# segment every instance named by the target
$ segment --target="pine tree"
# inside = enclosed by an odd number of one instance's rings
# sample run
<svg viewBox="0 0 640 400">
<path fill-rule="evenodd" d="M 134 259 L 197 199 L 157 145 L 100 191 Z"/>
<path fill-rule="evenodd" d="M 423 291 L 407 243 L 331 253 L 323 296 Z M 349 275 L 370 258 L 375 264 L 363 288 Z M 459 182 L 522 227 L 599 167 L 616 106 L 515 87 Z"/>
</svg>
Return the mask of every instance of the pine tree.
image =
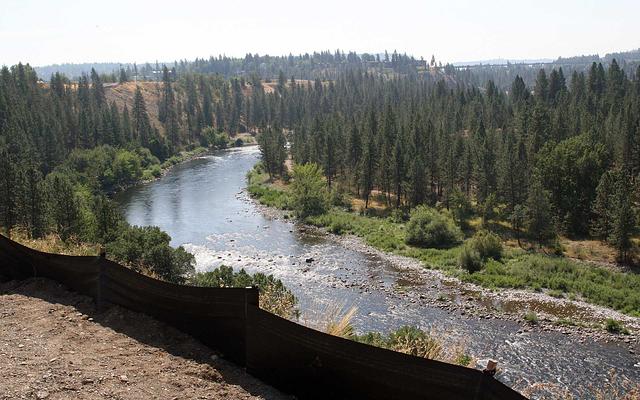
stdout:
<svg viewBox="0 0 640 400">
<path fill-rule="evenodd" d="M 404 154 L 403 139 L 401 135 L 397 135 L 395 140 L 393 152 L 393 175 L 392 179 L 396 197 L 396 208 L 400 208 L 403 191 L 403 184 L 405 180 L 405 163 Z"/>
<path fill-rule="evenodd" d="M 122 115 L 122 134 L 124 143 L 131 143 L 134 139 L 132 131 L 132 126 L 128 108 L 126 103 L 123 108 Z"/>
<path fill-rule="evenodd" d="M 9 235 L 17 223 L 19 218 L 20 200 L 20 194 L 23 192 L 21 176 L 22 172 L 14 159 L 6 148 L 0 148 L 0 176 L 0 217 L 2 225 Z"/>
<path fill-rule="evenodd" d="M 612 230 L 611 212 L 610 208 L 612 204 L 616 179 L 616 173 L 613 171 L 606 171 L 601 177 L 596 190 L 596 197 L 592 209 L 595 216 L 591 228 L 591 233 L 595 236 L 605 240 L 607 240 L 611 234 Z"/>
<path fill-rule="evenodd" d="M 163 65 L 162 80 L 162 91 L 159 103 L 159 119 L 164 125 L 167 136 L 170 142 L 173 147 L 179 147 L 180 145 L 179 125 L 174 92 L 173 92 L 171 76 L 167 67 Z"/>
<path fill-rule="evenodd" d="M 348 145 L 348 158 L 349 162 L 348 165 L 352 172 L 352 179 L 356 188 L 356 195 L 360 197 L 360 163 L 363 149 L 362 146 L 361 136 L 356 123 L 352 119 Z"/>
<path fill-rule="evenodd" d="M 550 239 L 555 236 L 552 221 L 552 216 L 549 191 L 545 190 L 540 178 L 536 176 L 532 180 L 526 204 L 527 209 L 526 214 L 526 221 L 525 223 L 527 232 L 532 239 L 538 242 L 540 247 Z"/>
<path fill-rule="evenodd" d="M 615 185 L 614 200 L 611 205 L 613 209 L 611 213 L 611 231 L 609 237 L 609 242 L 616 248 L 618 260 L 622 262 L 628 262 L 632 245 L 631 239 L 636 223 L 635 214 L 632 208 L 630 189 L 629 185 L 630 179 L 625 173 L 620 174 L 621 179 L 618 180 Z"/>
<path fill-rule="evenodd" d="M 30 165 L 26 172 L 26 182 L 24 199 L 25 203 L 23 207 L 24 209 L 25 225 L 31 237 L 37 238 L 41 237 L 46 233 L 47 227 L 47 195 L 43 180 L 42 175 L 38 168 L 34 165 Z"/>
<path fill-rule="evenodd" d="M 146 147 L 150 144 L 151 127 L 146 107 L 146 103 L 143 96 L 140 86 L 137 86 L 134 97 L 134 102 L 132 111 L 133 115 L 132 135 L 134 140 Z"/>
<path fill-rule="evenodd" d="M 103 84 L 101 79 L 93 67 L 91 70 L 91 86 L 94 100 L 97 106 L 101 107 L 105 104 L 106 100 L 105 92 Z"/>
<path fill-rule="evenodd" d="M 375 169 L 376 165 L 376 157 L 374 133 L 370 131 L 370 133 L 364 136 L 363 151 L 360 165 L 361 175 L 360 184 L 362 197 L 365 199 L 365 209 L 368 208 L 371 191 L 373 190 Z"/>
<path fill-rule="evenodd" d="M 536 79 L 534 91 L 536 99 L 539 102 L 545 103 L 549 101 L 549 83 L 544 69 L 540 69 Z"/>
</svg>

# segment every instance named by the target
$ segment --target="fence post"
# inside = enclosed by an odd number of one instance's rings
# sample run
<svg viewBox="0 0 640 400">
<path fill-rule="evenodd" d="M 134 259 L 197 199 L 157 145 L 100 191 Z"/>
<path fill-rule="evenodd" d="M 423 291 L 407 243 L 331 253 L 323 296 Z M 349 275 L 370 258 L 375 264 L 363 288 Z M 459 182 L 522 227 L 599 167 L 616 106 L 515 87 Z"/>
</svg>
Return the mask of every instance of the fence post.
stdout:
<svg viewBox="0 0 640 400">
<path fill-rule="evenodd" d="M 102 290 L 103 288 L 103 278 L 105 267 L 106 256 L 106 252 L 105 248 L 101 246 L 99 256 L 98 274 L 97 278 L 96 297 L 96 308 L 98 312 L 102 311 L 104 307 L 104 302 Z"/>
<path fill-rule="evenodd" d="M 249 344 L 248 346 L 249 338 L 249 326 L 249 320 L 248 307 L 250 304 L 254 306 L 259 307 L 259 289 L 254 286 L 250 287 L 246 287 L 244 293 L 244 366 L 247 367 L 248 354 Z M 256 291 L 258 295 L 257 298 L 253 295 Z M 251 299 L 249 299 L 249 294 L 251 294 Z"/>
</svg>

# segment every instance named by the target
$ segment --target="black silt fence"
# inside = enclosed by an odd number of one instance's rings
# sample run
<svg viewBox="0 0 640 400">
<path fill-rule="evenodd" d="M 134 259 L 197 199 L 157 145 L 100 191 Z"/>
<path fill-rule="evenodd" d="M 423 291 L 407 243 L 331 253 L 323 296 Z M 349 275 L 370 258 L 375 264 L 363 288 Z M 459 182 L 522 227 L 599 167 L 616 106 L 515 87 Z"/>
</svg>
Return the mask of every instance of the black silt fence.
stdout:
<svg viewBox="0 0 640 400">
<path fill-rule="evenodd" d="M 0 272 L 11 278 L 45 277 L 57 281 L 82 294 L 95 298 L 98 304 L 110 303 L 150 315 L 191 335 L 247 369 L 250 373 L 285 392 L 294 394 L 303 399 L 428 399 L 521 400 L 523 396 L 488 375 L 476 370 L 399 353 L 355 342 L 316 331 L 259 309 L 257 288 L 206 288 L 176 285 L 148 277 L 101 257 L 75 257 L 39 252 L 0 236 Z"/>
</svg>

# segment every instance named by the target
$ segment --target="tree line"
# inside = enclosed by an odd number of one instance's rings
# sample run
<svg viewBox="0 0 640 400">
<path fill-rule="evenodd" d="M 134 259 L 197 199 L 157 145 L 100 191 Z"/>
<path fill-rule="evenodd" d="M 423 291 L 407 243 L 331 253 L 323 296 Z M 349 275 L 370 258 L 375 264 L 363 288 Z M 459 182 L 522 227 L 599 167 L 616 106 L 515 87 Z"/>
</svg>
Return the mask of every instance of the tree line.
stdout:
<svg viewBox="0 0 640 400">
<path fill-rule="evenodd" d="M 26 226 L 34 236 L 50 231 L 65 232 L 64 215 L 37 210 L 54 210 L 54 203 L 67 204 L 59 185 L 70 186 L 74 196 L 85 193 L 88 214 L 96 214 L 95 199 L 139 179 L 142 172 L 151 170 L 181 150 L 216 143 L 222 133 L 257 132 L 267 170 L 272 176 L 287 175 L 284 163 L 289 154 L 297 164 L 314 163 L 320 165 L 329 186 L 361 196 L 367 207 L 374 196 L 393 208 L 408 209 L 424 204 L 448 207 L 461 222 L 471 209 L 490 219 L 496 210 L 520 233 L 525 227 L 531 237 L 543 243 L 558 233 L 579 237 L 594 236 L 614 244 L 625 259 L 636 227 L 637 177 L 640 172 L 640 70 L 625 71 L 613 60 L 609 66 L 593 63 L 587 71 L 538 70 L 532 87 L 517 75 L 506 90 L 489 80 L 480 88 L 466 75 L 400 73 L 395 69 L 377 69 L 361 65 L 365 57 L 326 53 L 317 57 L 348 65 L 334 73 L 334 79 L 298 80 L 281 70 L 272 84 L 256 75 L 224 77 L 217 74 L 163 67 L 160 81 L 139 85 L 130 106 L 108 101 L 103 80 L 95 71 L 74 81 L 55 73 L 47 84 L 40 81 L 31 67 L 20 65 L 0 70 L 0 158 L 2 177 L 0 221 L 4 227 Z M 147 104 L 144 91 L 156 91 L 158 104 Z M 388 61 L 400 65 L 408 59 L 393 53 Z M 65 176 L 69 185 L 54 182 L 56 176 Z M 86 171 L 100 164 L 99 173 Z M 157 123 L 150 115 L 157 110 Z M 45 199 L 48 206 L 37 205 Z"/>
<path fill-rule="evenodd" d="M 560 233 L 574 237 L 595 236 L 615 245 L 621 259 L 627 259 L 637 219 L 638 175 L 640 171 L 640 68 L 628 74 L 613 60 L 609 67 L 593 63 L 587 72 L 574 71 L 567 77 L 562 69 L 538 70 L 533 87 L 528 87 L 520 75 L 514 78 L 508 90 L 501 90 L 490 80 L 482 87 L 440 79 L 427 79 L 415 76 L 390 76 L 352 70 L 340 75 L 338 79 L 301 85 L 293 81 L 273 93 L 249 99 L 255 116 L 257 107 L 271 111 L 267 116 L 249 118 L 266 132 L 262 140 L 263 154 L 269 171 L 281 171 L 283 141 L 279 134 L 286 131 L 295 163 L 315 163 L 322 166 L 328 185 L 337 185 L 362 197 L 367 207 L 373 194 L 381 198 L 388 206 L 397 208 L 439 204 L 459 214 L 473 204 L 480 214 L 492 214 L 496 210 L 514 226 L 517 235 L 526 224 L 531 238 L 543 243 Z"/>
</svg>

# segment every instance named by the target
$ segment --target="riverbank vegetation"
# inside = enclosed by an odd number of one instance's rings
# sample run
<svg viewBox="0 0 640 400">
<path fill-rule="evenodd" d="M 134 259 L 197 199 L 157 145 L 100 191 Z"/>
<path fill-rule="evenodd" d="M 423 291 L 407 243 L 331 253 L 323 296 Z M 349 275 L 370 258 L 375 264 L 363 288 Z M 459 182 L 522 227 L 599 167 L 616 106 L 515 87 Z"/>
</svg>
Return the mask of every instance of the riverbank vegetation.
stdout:
<svg viewBox="0 0 640 400">
<path fill-rule="evenodd" d="M 636 271 L 640 188 L 640 69 L 625 71 L 614 59 L 605 65 L 595 63 L 566 77 L 562 68 L 539 70 L 530 88 L 520 76 L 515 76 L 509 90 L 499 89 L 491 79 L 481 88 L 430 77 L 399 76 L 389 80 L 369 71 L 351 71 L 330 82 L 299 87 L 292 82 L 270 97 L 285 109 L 266 125 L 274 132 L 259 138 L 265 165 L 269 165 L 268 189 L 249 188 L 255 196 L 268 195 L 266 202 L 290 208 L 307 222 L 325 227 L 335 233 L 354 233 L 379 249 L 415 257 L 450 274 L 487 287 L 527 288 L 586 300 L 640 316 L 640 278 Z M 309 163 L 323 169 L 324 185 L 333 198 L 349 198 L 358 215 L 341 207 L 310 215 L 295 208 L 299 201 L 289 189 L 283 195 L 276 194 L 290 178 L 293 186 L 297 180 L 284 165 L 303 166 Z M 600 241 L 622 267 L 573 260 L 563 244 L 585 241 Z M 480 252 L 498 250 L 496 237 L 504 248 L 499 255 Z M 478 231 L 493 233 L 469 240 Z M 287 138 L 289 145 L 284 145 L 281 135 Z M 583 253 L 579 258 L 590 261 Z"/>
<path fill-rule="evenodd" d="M 382 334 L 377 332 L 360 335 L 356 335 L 352 338 L 359 342 L 419 357 L 447 362 L 453 364 L 468 366 L 472 363 L 472 357 L 466 353 L 464 345 L 448 345 L 442 342 L 441 338 L 446 337 L 446 335 L 426 332 L 418 328 L 410 326 L 404 326 L 386 334 Z"/>
<path fill-rule="evenodd" d="M 273 275 L 267 275 L 260 273 L 250 275 L 243 269 L 234 272 L 231 267 L 221 266 L 212 271 L 196 273 L 190 280 L 189 283 L 195 286 L 210 287 L 237 287 L 241 288 L 252 287 L 257 287 L 260 291 L 259 304 L 261 308 L 272 313 L 288 319 L 295 319 L 299 316 L 299 312 L 297 308 L 297 300 L 291 291 L 285 287 L 281 280 L 274 278 Z"/>
<path fill-rule="evenodd" d="M 467 352 L 466 347 L 462 342 L 446 342 L 452 338 L 447 334 L 431 332 L 427 332 L 415 326 L 404 326 L 385 334 L 378 332 L 369 332 L 358 335 L 352 325 L 352 320 L 357 312 L 357 307 L 346 308 L 344 304 L 333 303 L 328 305 L 321 317 L 320 328 L 326 333 L 374 346 L 408 354 L 419 357 L 465 366 L 469 366 L 473 359 Z"/>
<path fill-rule="evenodd" d="M 158 178 L 167 168 L 203 153 L 209 148 L 222 148 L 244 144 L 244 139 L 226 134 L 223 125 L 212 126 L 213 110 L 211 100 L 196 104 L 199 96 L 193 97 L 194 80 L 183 81 L 186 98 L 184 109 L 178 107 L 183 97 L 182 87 L 174 82 L 175 78 L 166 67 L 158 96 L 150 95 L 144 84 L 129 88 L 131 92 L 105 88 L 99 74 L 83 75 L 76 83 L 57 73 L 45 86 L 29 66 L 19 65 L 0 70 L 0 228 L 6 234 L 42 250 L 78 253 L 97 252 L 97 248 L 106 248 L 108 257 L 144 273 L 173 282 L 183 283 L 194 271 L 194 258 L 182 248 L 171 248 L 169 235 L 156 228 L 131 227 L 123 218 L 110 196 L 136 183 Z M 225 90 L 225 82 L 203 78 L 200 83 L 201 91 Z M 157 108 L 146 104 L 149 99 L 155 99 Z"/>
<path fill-rule="evenodd" d="M 640 275 L 621 271 L 538 251 L 537 245 L 525 250 L 514 244 L 506 246 L 496 232 L 468 227 L 467 238 L 463 243 L 450 247 L 443 246 L 425 247 L 406 242 L 411 219 L 402 218 L 393 213 L 378 216 L 350 211 L 342 207 L 333 206 L 325 214 L 304 217 L 304 222 L 324 228 L 335 234 L 352 234 L 360 237 L 368 244 L 380 250 L 418 259 L 427 267 L 439 269 L 451 276 L 492 289 L 503 288 L 530 289 L 586 301 L 615 309 L 634 316 L 640 316 Z M 259 202 L 292 211 L 290 187 L 280 184 L 271 183 L 259 164 L 248 176 L 249 191 Z M 442 213 L 442 218 L 448 218 L 446 210 L 429 209 L 428 214 Z"/>
</svg>

